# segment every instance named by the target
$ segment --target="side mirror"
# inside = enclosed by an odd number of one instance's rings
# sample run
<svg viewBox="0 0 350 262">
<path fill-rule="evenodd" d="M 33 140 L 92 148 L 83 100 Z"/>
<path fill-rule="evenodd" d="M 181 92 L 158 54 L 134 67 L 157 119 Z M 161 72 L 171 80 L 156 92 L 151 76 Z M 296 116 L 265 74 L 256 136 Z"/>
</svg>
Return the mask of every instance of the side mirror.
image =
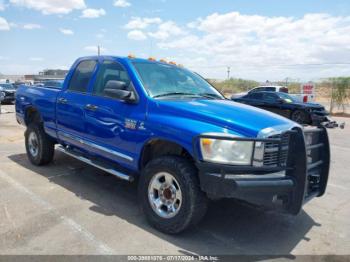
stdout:
<svg viewBox="0 0 350 262">
<path fill-rule="evenodd" d="M 128 102 L 135 102 L 135 96 L 134 92 L 127 90 L 127 85 L 125 82 L 113 80 L 109 80 L 106 84 L 104 90 L 105 95 L 107 95 L 107 96 Z"/>
<path fill-rule="evenodd" d="M 277 98 L 277 102 L 281 104 L 285 102 L 284 99 L 279 98 L 278 100 Z"/>
</svg>

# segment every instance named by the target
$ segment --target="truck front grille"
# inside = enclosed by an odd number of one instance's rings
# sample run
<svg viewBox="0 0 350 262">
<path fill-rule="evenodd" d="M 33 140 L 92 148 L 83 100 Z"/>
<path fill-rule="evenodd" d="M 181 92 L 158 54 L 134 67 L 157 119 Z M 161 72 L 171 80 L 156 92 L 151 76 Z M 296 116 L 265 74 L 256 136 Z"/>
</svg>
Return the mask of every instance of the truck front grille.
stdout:
<svg viewBox="0 0 350 262">
<path fill-rule="evenodd" d="M 281 167 L 285 167 L 287 163 L 288 153 L 290 138 L 290 134 L 288 133 L 284 133 L 282 134 L 274 135 L 269 137 L 269 138 L 276 139 L 281 139 L 281 142 L 267 142 L 265 143 L 265 147 L 263 161 L 263 166 L 274 167 L 280 166 Z"/>
</svg>

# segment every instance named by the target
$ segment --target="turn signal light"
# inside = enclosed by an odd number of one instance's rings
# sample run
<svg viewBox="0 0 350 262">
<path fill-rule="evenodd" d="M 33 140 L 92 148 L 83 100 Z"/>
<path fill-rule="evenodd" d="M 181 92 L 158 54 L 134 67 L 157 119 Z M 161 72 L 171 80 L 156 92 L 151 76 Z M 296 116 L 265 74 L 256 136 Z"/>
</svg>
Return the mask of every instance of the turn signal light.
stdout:
<svg viewBox="0 0 350 262">
<path fill-rule="evenodd" d="M 202 140 L 201 138 L 202 145 L 208 146 L 212 144 L 213 140 L 212 139 L 204 138 Z"/>
</svg>

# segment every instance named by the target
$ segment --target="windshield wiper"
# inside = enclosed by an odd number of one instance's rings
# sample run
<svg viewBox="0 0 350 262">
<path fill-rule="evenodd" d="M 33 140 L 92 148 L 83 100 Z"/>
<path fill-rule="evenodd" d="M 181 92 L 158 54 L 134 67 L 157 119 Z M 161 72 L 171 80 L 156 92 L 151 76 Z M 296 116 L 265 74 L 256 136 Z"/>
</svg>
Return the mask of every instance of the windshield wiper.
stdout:
<svg viewBox="0 0 350 262">
<path fill-rule="evenodd" d="M 169 93 L 166 93 L 153 96 L 153 98 L 162 97 L 170 96 L 179 95 L 185 95 L 198 96 L 198 94 L 191 93 L 179 92 L 173 92 Z"/>
<path fill-rule="evenodd" d="M 210 93 L 198 93 L 200 94 L 196 94 L 198 95 L 206 98 L 217 99 L 225 99 L 221 97 L 216 94 Z"/>
<path fill-rule="evenodd" d="M 210 99 L 223 99 L 223 98 L 215 94 L 209 93 L 197 93 L 199 94 L 194 93 L 178 92 L 173 92 L 169 93 L 166 93 L 153 96 L 153 98 L 162 97 L 178 95 L 184 95 L 189 96 L 202 97 Z"/>
</svg>

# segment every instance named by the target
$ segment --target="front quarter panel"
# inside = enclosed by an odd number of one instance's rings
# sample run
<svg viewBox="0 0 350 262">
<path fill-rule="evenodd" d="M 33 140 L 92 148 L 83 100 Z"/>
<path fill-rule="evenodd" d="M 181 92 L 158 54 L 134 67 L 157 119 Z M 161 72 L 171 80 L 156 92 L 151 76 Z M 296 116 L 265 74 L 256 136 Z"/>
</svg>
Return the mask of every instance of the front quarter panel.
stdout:
<svg viewBox="0 0 350 262">
<path fill-rule="evenodd" d="M 176 143 L 184 148 L 194 157 L 193 142 L 193 138 L 203 133 L 211 132 L 220 133 L 225 133 L 240 136 L 240 135 L 224 127 L 194 119 L 174 114 L 170 114 L 158 108 L 157 103 L 150 102 L 149 110 L 145 124 L 144 135 L 145 140 L 138 144 L 139 145 L 138 150 L 140 156 L 144 145 L 150 140 L 159 139 Z"/>
</svg>

